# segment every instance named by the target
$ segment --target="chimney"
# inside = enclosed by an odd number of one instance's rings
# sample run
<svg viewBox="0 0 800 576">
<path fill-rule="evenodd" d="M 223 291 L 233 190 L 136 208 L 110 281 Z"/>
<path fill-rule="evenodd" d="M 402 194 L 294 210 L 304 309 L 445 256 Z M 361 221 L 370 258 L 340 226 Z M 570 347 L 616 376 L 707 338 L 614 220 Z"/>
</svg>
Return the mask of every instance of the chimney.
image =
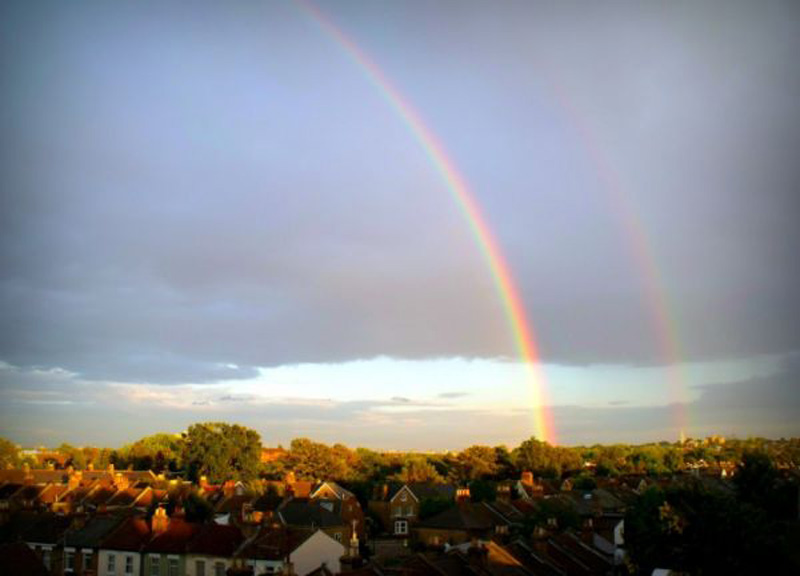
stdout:
<svg viewBox="0 0 800 576">
<path fill-rule="evenodd" d="M 536 526 L 533 532 L 532 537 L 534 549 L 540 554 L 545 555 L 547 552 L 547 542 L 549 538 L 549 534 L 545 528 L 541 526 Z"/>
<path fill-rule="evenodd" d="M 353 571 L 359 568 L 364 564 L 359 552 L 359 542 L 357 534 L 355 530 L 355 520 L 353 526 L 353 530 L 348 549 L 345 555 L 340 558 L 340 562 L 341 568 L 340 573 L 345 573 Z"/>
<path fill-rule="evenodd" d="M 151 520 L 151 531 L 156 535 L 160 534 L 166 531 L 169 525 L 169 518 L 165 509 L 160 505 L 156 510 Z"/>
<path fill-rule="evenodd" d="M 533 486 L 534 482 L 534 477 L 532 471 L 523 471 L 521 475 L 521 481 L 523 485 L 529 486 Z"/>
<path fill-rule="evenodd" d="M 67 485 L 69 490 L 72 490 L 76 488 L 81 485 L 82 479 L 82 471 L 73 471 L 68 477 Z"/>
<path fill-rule="evenodd" d="M 502 484 L 497 487 L 497 500 L 504 502 L 510 502 L 511 498 L 511 487 L 507 484 Z"/>
<path fill-rule="evenodd" d="M 384 501 L 388 500 L 389 488 L 388 484 L 384 483 L 382 486 L 382 498 L 380 498 Z"/>
<path fill-rule="evenodd" d="M 593 522 L 592 518 L 586 518 L 583 522 L 580 535 L 581 540 L 588 545 L 592 545 L 594 540 L 594 533 Z"/>
<path fill-rule="evenodd" d="M 127 476 L 121 473 L 117 472 L 118 473 L 114 473 L 113 482 L 115 487 L 119 490 L 126 490 L 129 486 L 129 480 Z"/>
</svg>

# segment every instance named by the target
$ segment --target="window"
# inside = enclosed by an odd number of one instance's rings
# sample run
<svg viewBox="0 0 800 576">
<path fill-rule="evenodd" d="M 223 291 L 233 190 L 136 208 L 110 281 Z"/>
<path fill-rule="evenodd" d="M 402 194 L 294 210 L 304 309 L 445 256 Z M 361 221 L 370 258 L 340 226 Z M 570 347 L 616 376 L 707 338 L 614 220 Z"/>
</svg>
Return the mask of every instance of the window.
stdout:
<svg viewBox="0 0 800 576">
<path fill-rule="evenodd" d="M 107 564 L 107 572 L 111 574 L 115 574 L 116 570 L 115 561 L 115 556 L 114 554 L 110 554 L 108 555 Z"/>
<path fill-rule="evenodd" d="M 168 558 L 168 576 L 178 576 L 178 558 Z"/>
<path fill-rule="evenodd" d="M 225 576 L 225 570 L 226 572 L 225 563 L 223 562 L 216 562 L 214 568 L 214 576 Z"/>
<path fill-rule="evenodd" d="M 160 576 L 160 556 L 150 556 L 150 576 Z"/>
<path fill-rule="evenodd" d="M 65 571 L 74 571 L 75 567 L 75 550 L 65 550 L 64 557 Z"/>
<path fill-rule="evenodd" d="M 83 571 L 87 571 L 91 570 L 92 560 L 92 552 L 85 549 L 82 553 L 82 561 Z"/>
<path fill-rule="evenodd" d="M 125 560 L 125 574 L 133 574 L 134 572 L 134 557 L 130 555 L 126 555 Z"/>
<path fill-rule="evenodd" d="M 408 506 L 406 509 L 406 516 L 410 517 L 413 516 L 413 508 L 412 506 Z"/>
<path fill-rule="evenodd" d="M 342 537 L 341 533 L 337 532 L 335 533 L 334 534 L 334 538 L 337 542 L 341 542 L 342 541 Z"/>
<path fill-rule="evenodd" d="M 405 520 L 395 520 L 395 535 L 408 535 L 408 522 Z"/>
<path fill-rule="evenodd" d="M 195 575 L 198 576 L 206 576 L 205 567 L 205 561 L 203 560 L 196 560 L 195 565 Z"/>
<path fill-rule="evenodd" d="M 401 498 L 400 498 L 402 502 L 406 502 L 407 500 L 407 495 L 405 492 L 401 494 Z"/>
</svg>

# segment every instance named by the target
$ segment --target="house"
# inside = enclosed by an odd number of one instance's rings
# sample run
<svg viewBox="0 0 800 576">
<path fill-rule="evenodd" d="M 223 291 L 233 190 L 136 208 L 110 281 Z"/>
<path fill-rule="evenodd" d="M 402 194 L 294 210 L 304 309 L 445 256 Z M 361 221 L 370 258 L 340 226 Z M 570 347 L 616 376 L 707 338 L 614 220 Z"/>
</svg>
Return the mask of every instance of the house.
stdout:
<svg viewBox="0 0 800 576">
<path fill-rule="evenodd" d="M 40 576 L 49 576 L 50 572 L 44 565 L 38 555 L 22 542 L 15 542 L 0 545 L 0 574 L 9 575 Z"/>
<path fill-rule="evenodd" d="M 109 536 L 102 540 L 98 549 L 98 576 L 140 576 L 141 572 L 141 550 L 151 536 L 150 526 L 142 516 L 134 516 L 126 519 Z"/>
<path fill-rule="evenodd" d="M 20 539 L 39 555 L 45 567 L 55 573 L 60 572 L 62 565 L 62 544 L 63 535 L 70 525 L 71 519 L 63 516 L 45 512 L 33 513 L 35 521 L 24 529 L 20 535 Z"/>
<path fill-rule="evenodd" d="M 365 532 L 364 514 L 356 495 L 334 482 L 328 481 L 319 484 L 312 489 L 309 498 L 314 501 L 339 503 L 328 509 L 335 508 L 341 517 L 343 522 L 351 528 L 346 535 L 347 542 L 353 537 L 352 528 L 355 527 L 356 536 L 363 539 Z"/>
<path fill-rule="evenodd" d="M 170 518 L 163 507 L 158 507 L 152 517 L 150 529 L 152 536 L 142 547 L 142 559 L 143 573 L 148 576 L 172 576 L 185 575 L 187 570 L 186 561 L 186 549 L 191 540 L 199 533 L 201 525 L 187 522 L 183 518 L 176 516 Z M 201 564 L 206 564 L 201 559 Z"/>
<path fill-rule="evenodd" d="M 468 503 L 464 502 L 451 507 L 425 520 L 419 521 L 416 525 L 414 531 L 417 540 L 430 547 L 438 547 L 463 543 L 476 539 L 489 539 L 493 535 L 496 519 L 491 511 L 481 503 Z"/>
<path fill-rule="evenodd" d="M 386 531 L 395 536 L 407 537 L 411 532 L 412 527 L 418 522 L 422 503 L 427 500 L 455 502 L 457 492 L 454 486 L 446 484 L 418 483 L 410 483 L 394 486 L 384 485 L 380 494 L 369 503 L 369 509 L 379 517 Z"/>
<path fill-rule="evenodd" d="M 351 528 L 341 517 L 341 501 L 320 501 L 290 500 L 282 505 L 277 512 L 278 520 L 287 527 L 314 531 L 320 529 L 336 541 L 342 543 L 348 542 L 351 534 Z"/>
<path fill-rule="evenodd" d="M 244 541 L 244 537 L 241 531 L 236 526 L 221 525 L 214 523 L 208 523 L 200 526 L 194 538 L 188 542 L 185 550 L 186 554 L 186 576 L 225 576 L 226 572 L 233 564 L 232 558 Z"/>
<path fill-rule="evenodd" d="M 245 566 L 252 568 L 254 576 L 269 574 L 280 574 L 291 568 L 299 576 L 305 576 L 323 565 L 334 573 L 340 572 L 340 561 L 345 552 L 345 546 L 331 537 L 322 530 L 298 529 L 274 524 L 269 526 L 264 526 L 258 534 L 244 543 L 236 555 L 238 559 L 233 568 L 241 568 Z"/>
<path fill-rule="evenodd" d="M 100 542 L 107 537 L 124 521 L 124 517 L 102 514 L 90 518 L 82 526 L 69 529 L 64 536 L 64 574 L 73 574 L 77 576 L 94 576 L 99 574 L 98 551 Z"/>
</svg>

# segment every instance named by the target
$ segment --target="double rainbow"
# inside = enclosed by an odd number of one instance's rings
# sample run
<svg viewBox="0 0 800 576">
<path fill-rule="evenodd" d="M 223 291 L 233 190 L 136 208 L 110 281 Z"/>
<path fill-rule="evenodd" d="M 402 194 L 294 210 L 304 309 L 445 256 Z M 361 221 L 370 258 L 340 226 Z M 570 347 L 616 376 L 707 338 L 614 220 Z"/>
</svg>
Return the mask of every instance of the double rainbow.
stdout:
<svg viewBox="0 0 800 576">
<path fill-rule="evenodd" d="M 524 368 L 529 385 L 534 431 L 537 438 L 555 444 L 556 435 L 551 412 L 547 403 L 545 379 L 542 371 L 538 348 L 534 334 L 529 325 L 525 309 L 509 266 L 498 243 L 465 179 L 460 173 L 443 146 L 411 104 L 407 101 L 373 60 L 349 37 L 315 6 L 304 0 L 298 0 L 298 5 L 336 42 L 364 73 L 368 80 L 396 112 L 423 150 L 431 164 L 435 168 L 468 224 L 477 245 L 489 269 L 513 336 L 516 349 Z"/>
</svg>

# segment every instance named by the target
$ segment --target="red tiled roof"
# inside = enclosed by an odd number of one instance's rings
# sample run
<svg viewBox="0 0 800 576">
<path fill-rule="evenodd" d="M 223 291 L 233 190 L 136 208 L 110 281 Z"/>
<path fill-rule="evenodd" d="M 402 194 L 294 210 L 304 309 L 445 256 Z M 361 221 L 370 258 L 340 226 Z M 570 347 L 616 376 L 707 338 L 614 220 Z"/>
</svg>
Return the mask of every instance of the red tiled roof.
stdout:
<svg viewBox="0 0 800 576">
<path fill-rule="evenodd" d="M 113 550 L 134 551 L 139 551 L 151 536 L 150 528 L 146 520 L 141 517 L 132 517 L 127 520 L 107 538 L 102 542 L 100 548 Z"/>
<path fill-rule="evenodd" d="M 187 522 L 179 518 L 171 518 L 165 531 L 153 537 L 144 547 L 144 552 L 161 553 L 172 553 L 177 554 L 184 553 L 189 542 L 199 531 L 201 525 Z"/>
<path fill-rule="evenodd" d="M 187 544 L 186 551 L 190 553 L 202 554 L 208 556 L 231 557 L 245 539 L 238 527 L 230 525 L 222 525 L 211 523 L 202 526 L 191 541 Z"/>
</svg>

